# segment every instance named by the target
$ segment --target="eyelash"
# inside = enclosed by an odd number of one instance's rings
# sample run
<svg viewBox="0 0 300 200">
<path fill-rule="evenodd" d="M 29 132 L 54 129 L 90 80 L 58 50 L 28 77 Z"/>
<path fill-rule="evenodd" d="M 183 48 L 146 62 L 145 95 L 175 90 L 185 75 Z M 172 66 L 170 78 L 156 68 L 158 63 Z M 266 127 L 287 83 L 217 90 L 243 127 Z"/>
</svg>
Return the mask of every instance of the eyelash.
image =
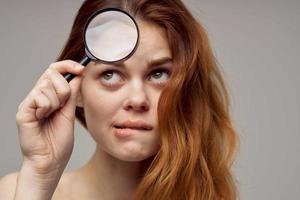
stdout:
<svg viewBox="0 0 300 200">
<path fill-rule="evenodd" d="M 150 75 L 153 75 L 159 72 L 162 72 L 167 74 L 168 75 L 168 79 L 171 73 L 169 69 L 163 68 L 157 68 L 150 72 Z M 104 71 L 100 73 L 100 78 L 102 78 L 108 73 L 115 73 L 115 72 L 119 74 L 120 72 L 117 70 L 111 69 L 107 69 L 109 70 L 104 70 Z M 165 83 L 164 81 L 160 82 L 160 81 L 157 83 L 156 84 L 160 85 Z M 113 83 L 109 83 L 107 82 L 104 84 L 109 85 L 116 85 Z"/>
</svg>

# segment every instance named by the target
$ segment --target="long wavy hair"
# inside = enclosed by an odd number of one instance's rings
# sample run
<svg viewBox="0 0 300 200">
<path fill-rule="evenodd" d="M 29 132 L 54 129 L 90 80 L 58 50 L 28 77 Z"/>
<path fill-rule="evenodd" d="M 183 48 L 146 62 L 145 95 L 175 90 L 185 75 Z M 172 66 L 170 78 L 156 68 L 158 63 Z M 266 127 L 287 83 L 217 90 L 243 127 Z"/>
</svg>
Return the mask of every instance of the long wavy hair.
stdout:
<svg viewBox="0 0 300 200">
<path fill-rule="evenodd" d="M 172 55 L 174 65 L 177 70 L 172 74 L 168 83 L 162 92 L 158 104 L 158 124 L 161 140 L 161 147 L 157 154 L 153 157 L 136 191 L 134 199 L 139 200 L 212 200 L 217 199 L 232 200 L 238 198 L 237 182 L 231 170 L 239 145 L 239 139 L 230 115 L 230 97 L 222 75 L 220 67 L 212 51 L 205 29 L 192 15 L 180 0 L 85 0 L 77 14 L 68 39 L 57 60 L 69 59 L 78 61 L 84 56 L 83 29 L 88 18 L 98 9 L 113 7 L 125 10 L 136 18 L 153 23 L 163 28 L 166 32 Z M 76 107 L 76 118 L 86 128 L 83 108 Z"/>
</svg>

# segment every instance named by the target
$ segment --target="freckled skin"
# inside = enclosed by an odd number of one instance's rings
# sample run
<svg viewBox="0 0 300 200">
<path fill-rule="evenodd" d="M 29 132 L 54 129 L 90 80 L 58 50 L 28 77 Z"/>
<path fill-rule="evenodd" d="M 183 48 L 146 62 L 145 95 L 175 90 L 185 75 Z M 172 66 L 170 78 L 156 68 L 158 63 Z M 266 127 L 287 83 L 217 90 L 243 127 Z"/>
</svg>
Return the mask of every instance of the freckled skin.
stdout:
<svg viewBox="0 0 300 200">
<path fill-rule="evenodd" d="M 162 77 L 155 78 L 150 69 L 148 63 L 153 60 L 159 59 L 163 57 L 172 57 L 164 29 L 150 23 L 137 21 L 140 28 L 140 42 L 138 47 L 134 54 L 129 59 L 124 62 L 125 68 L 116 67 L 111 65 L 91 62 L 85 69 L 77 106 L 84 107 L 86 122 L 91 135 L 101 149 L 118 159 L 125 161 L 142 161 L 157 153 L 160 145 L 159 133 L 157 127 L 157 105 L 160 95 L 167 80 Z M 113 124 L 122 122 L 126 120 L 133 120 L 131 121 L 141 120 L 153 126 L 152 131 L 143 132 L 124 138 L 116 137 L 113 133 Z M 107 69 L 116 69 L 118 72 L 101 77 L 101 72 Z M 163 65 L 168 67 L 171 71 L 171 63 Z M 164 84 L 156 84 L 161 80 L 165 82 Z M 108 86 L 107 83 L 114 83 Z M 147 109 L 142 109 L 144 105 Z"/>
</svg>

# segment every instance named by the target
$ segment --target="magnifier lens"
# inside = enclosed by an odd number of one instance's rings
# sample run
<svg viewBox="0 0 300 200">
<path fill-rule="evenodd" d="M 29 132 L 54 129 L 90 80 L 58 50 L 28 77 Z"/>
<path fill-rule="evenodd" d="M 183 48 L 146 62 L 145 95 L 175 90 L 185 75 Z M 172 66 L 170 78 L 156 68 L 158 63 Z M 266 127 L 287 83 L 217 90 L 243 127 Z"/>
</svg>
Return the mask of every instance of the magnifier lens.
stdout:
<svg viewBox="0 0 300 200">
<path fill-rule="evenodd" d="M 122 61 L 129 58 L 134 52 L 137 47 L 139 38 L 139 32 L 138 27 L 136 23 L 132 17 L 124 11 L 118 9 L 112 8 L 101 10 L 91 16 L 86 25 L 84 31 L 84 40 L 86 56 L 79 62 L 81 65 L 85 66 L 92 60 L 96 60 L 107 63 L 116 62 Z M 65 79 L 69 82 L 76 76 L 70 73 L 64 75 Z"/>
<path fill-rule="evenodd" d="M 86 29 L 85 36 L 86 47 L 88 51 L 92 56 L 101 61 L 108 62 L 115 62 L 123 59 L 130 55 L 134 50 L 138 41 L 138 31 L 137 27 L 132 18 L 128 15 L 122 12 L 115 10 L 110 10 L 101 13 L 97 15 L 91 20 Z"/>
</svg>

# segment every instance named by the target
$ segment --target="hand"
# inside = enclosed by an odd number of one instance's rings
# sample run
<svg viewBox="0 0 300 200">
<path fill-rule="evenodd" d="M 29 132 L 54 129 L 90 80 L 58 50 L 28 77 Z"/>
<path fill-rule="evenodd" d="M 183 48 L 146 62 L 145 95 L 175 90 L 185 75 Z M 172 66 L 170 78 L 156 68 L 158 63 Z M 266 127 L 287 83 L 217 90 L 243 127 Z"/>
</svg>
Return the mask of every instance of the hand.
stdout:
<svg viewBox="0 0 300 200">
<path fill-rule="evenodd" d="M 23 163 L 28 168 L 30 165 L 31 170 L 38 174 L 59 174 L 58 171 L 62 172 L 70 158 L 73 149 L 74 141 L 74 128 L 75 116 L 76 100 L 80 87 L 82 78 L 83 66 L 71 60 L 66 60 L 54 63 L 49 66 L 49 67 L 39 79 L 36 84 L 24 100 L 20 104 L 16 115 L 16 119 L 19 135 L 20 144 L 24 160 Z M 68 72 L 77 75 L 69 84 L 62 75 Z"/>
</svg>

